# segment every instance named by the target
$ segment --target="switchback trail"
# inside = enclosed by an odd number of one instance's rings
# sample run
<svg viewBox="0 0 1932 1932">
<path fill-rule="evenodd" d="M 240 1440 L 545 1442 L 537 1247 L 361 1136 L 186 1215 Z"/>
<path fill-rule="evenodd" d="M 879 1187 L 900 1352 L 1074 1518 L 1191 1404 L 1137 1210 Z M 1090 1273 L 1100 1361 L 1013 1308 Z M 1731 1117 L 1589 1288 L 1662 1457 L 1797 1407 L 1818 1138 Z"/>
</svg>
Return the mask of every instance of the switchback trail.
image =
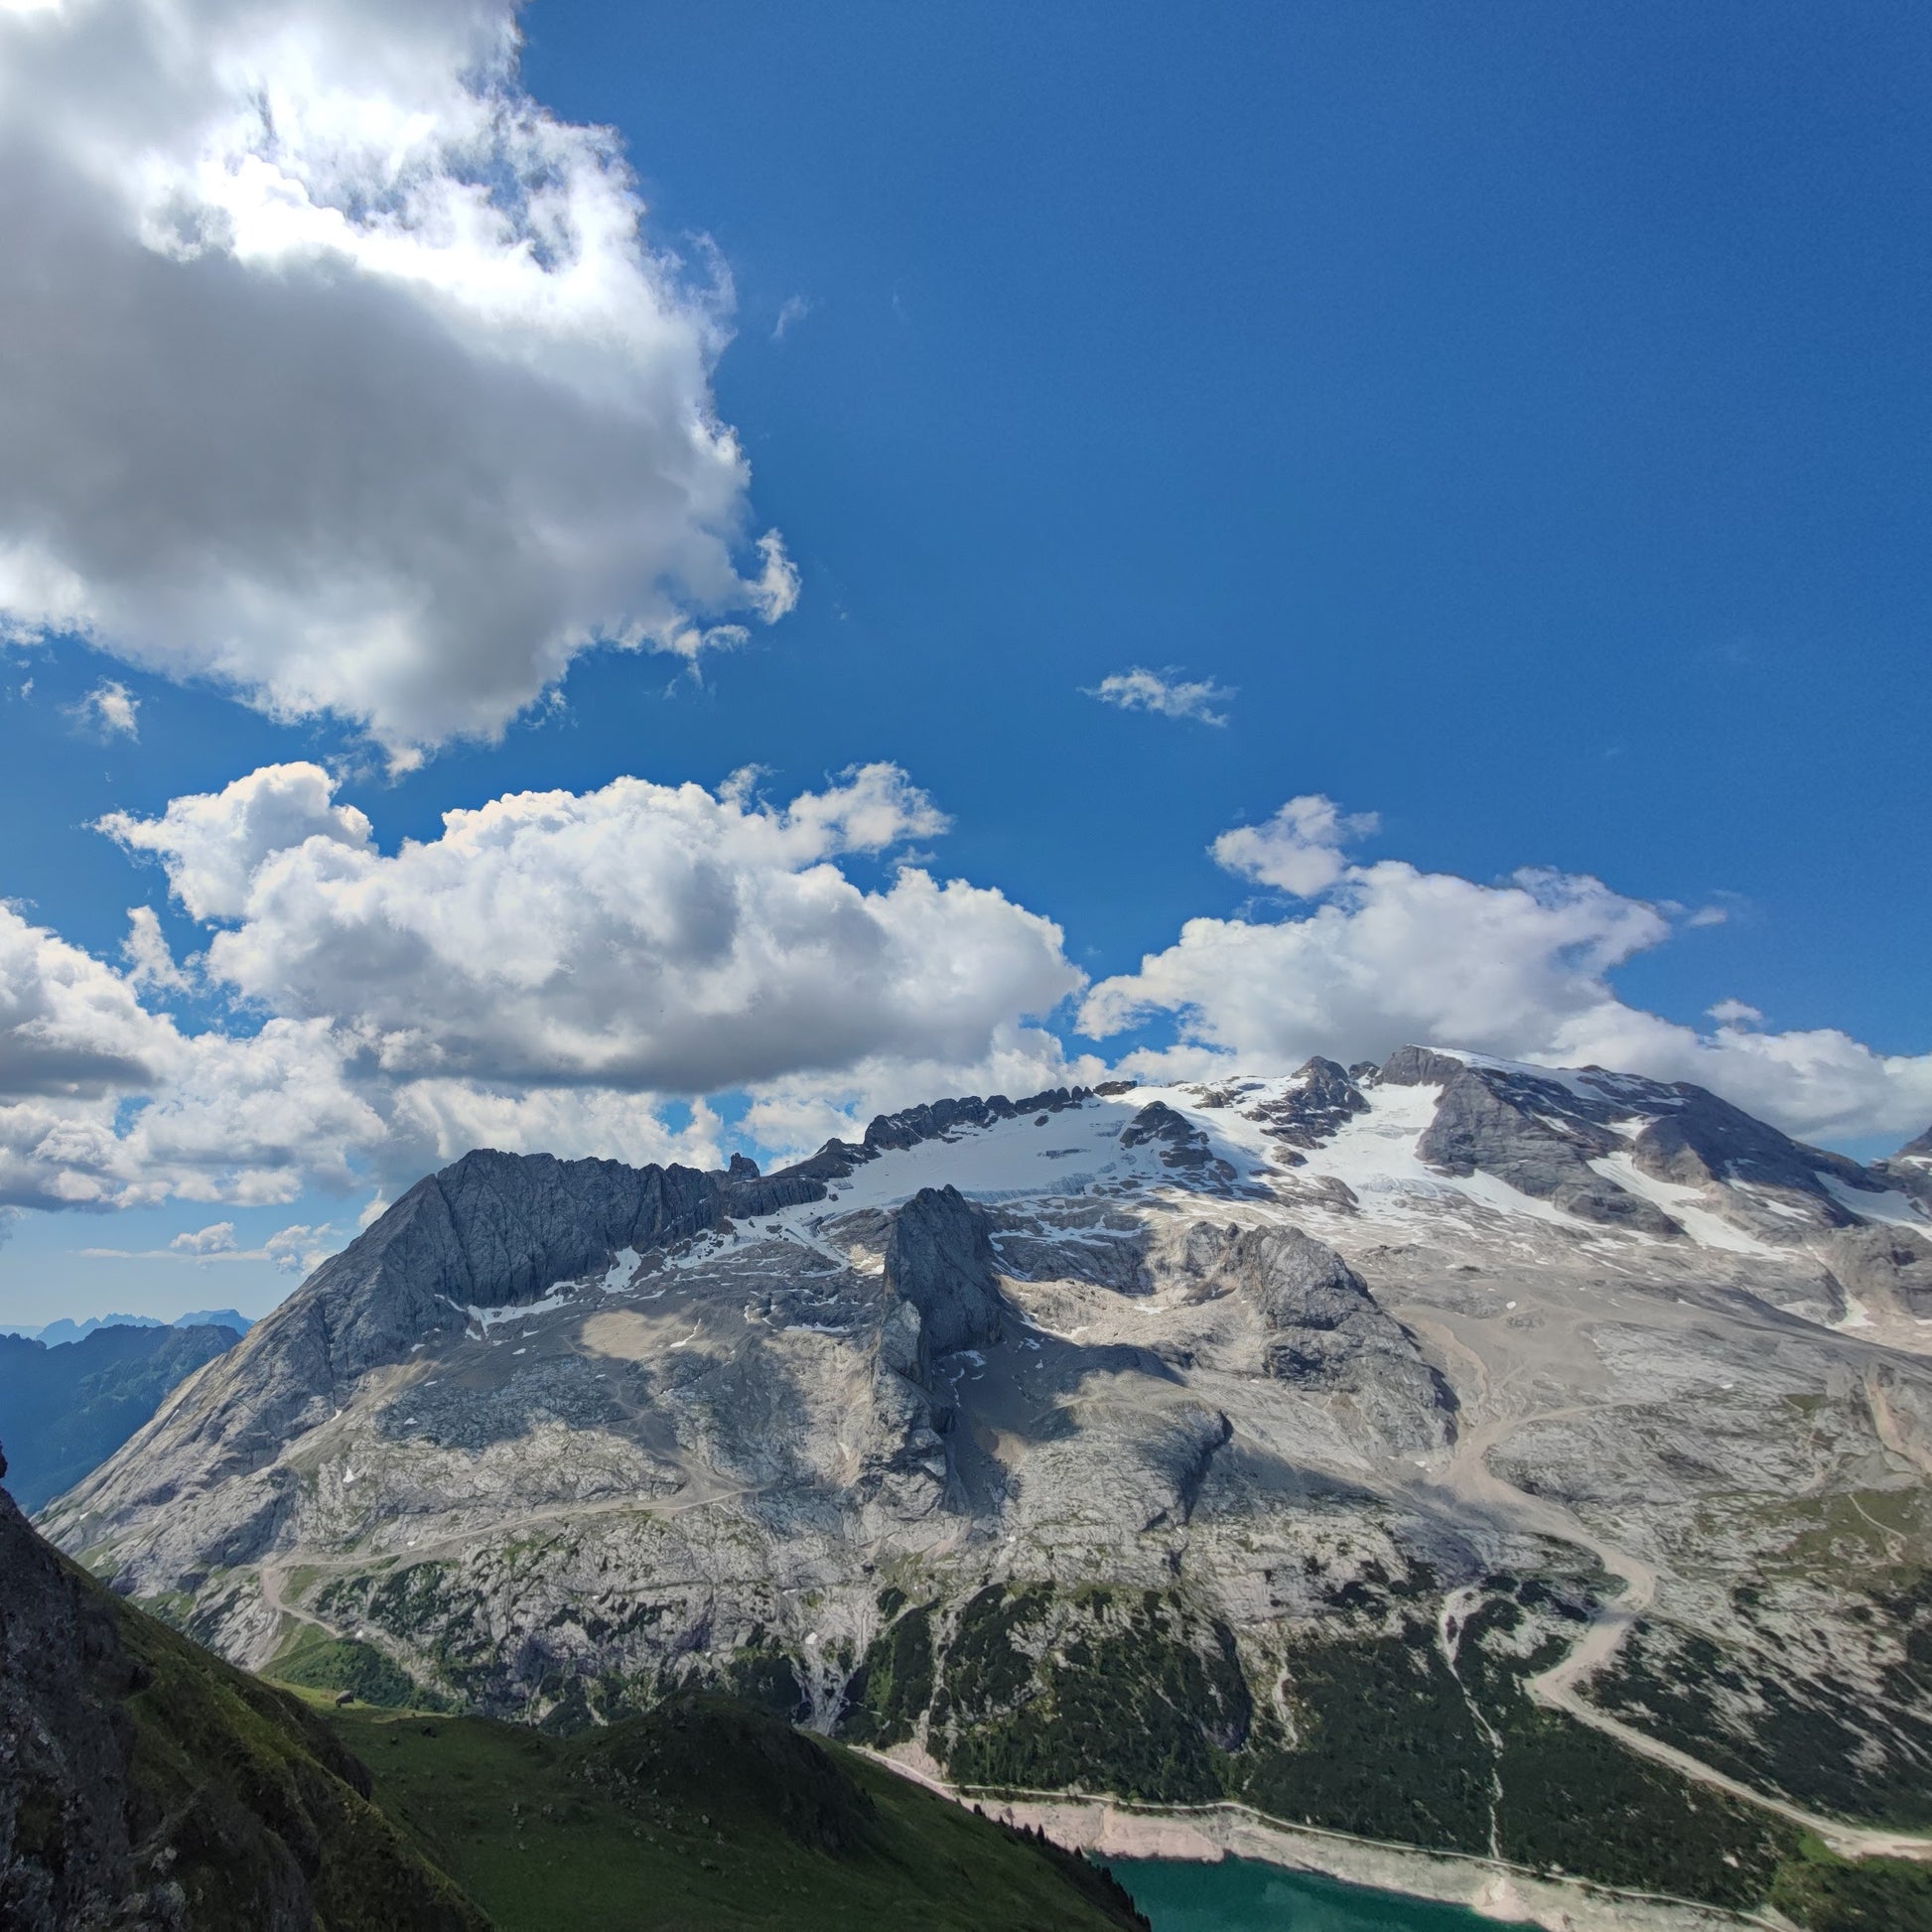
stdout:
<svg viewBox="0 0 1932 1932">
<path fill-rule="evenodd" d="M 1535 1423 L 1564 1420 L 1586 1412 L 1579 1406 L 1496 1416 L 1461 1434 L 1438 1482 L 1466 1503 L 1475 1503 L 1516 1526 L 1588 1552 L 1624 1587 L 1616 1598 L 1599 1601 L 1588 1625 L 1567 1655 L 1523 1686 L 1533 1700 L 1610 1737 L 1629 1750 L 1694 1781 L 1776 1814 L 1810 1832 L 1843 1856 L 1932 1859 L 1932 1836 L 1860 1826 L 1813 1812 L 1741 1781 L 1592 1706 L 1578 1688 L 1612 1659 L 1635 1623 L 1655 1599 L 1659 1574 L 1650 1564 L 1594 1533 L 1569 1509 L 1551 1499 L 1531 1495 L 1497 1476 L 1486 1462 L 1488 1451 L 1508 1436 Z M 1494 1407 L 1495 1396 L 1487 1365 L 1444 1324 L 1405 1308 L 1401 1317 L 1472 1372 L 1473 1386 L 1465 1396 L 1467 1413 Z"/>
</svg>

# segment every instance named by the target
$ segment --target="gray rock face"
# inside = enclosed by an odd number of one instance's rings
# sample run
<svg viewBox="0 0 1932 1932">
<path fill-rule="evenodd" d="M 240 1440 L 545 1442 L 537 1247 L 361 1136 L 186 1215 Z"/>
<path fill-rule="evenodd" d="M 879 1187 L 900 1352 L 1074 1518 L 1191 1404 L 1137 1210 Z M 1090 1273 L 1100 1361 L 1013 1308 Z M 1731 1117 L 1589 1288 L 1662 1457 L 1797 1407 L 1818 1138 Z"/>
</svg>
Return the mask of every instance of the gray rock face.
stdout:
<svg viewBox="0 0 1932 1932">
<path fill-rule="evenodd" d="M 207 1373 L 189 1380 L 166 1408 L 177 1422 L 170 1439 L 180 1454 L 155 1458 L 135 1476 L 142 1501 L 164 1501 L 191 1470 L 198 1486 L 248 1473 L 274 1459 L 287 1440 L 335 1409 L 364 1373 L 462 1335 L 472 1307 L 494 1309 L 537 1300 L 554 1283 L 603 1264 L 621 1247 L 648 1249 L 716 1224 L 726 1207 L 772 1185 L 764 1181 L 727 1190 L 715 1176 L 677 1168 L 632 1170 L 616 1163 L 510 1156 L 482 1150 L 418 1183 Z"/>
<path fill-rule="evenodd" d="M 912 1306 L 919 1313 L 919 1362 L 925 1370 L 936 1356 L 1001 1339 L 1004 1308 L 997 1276 L 998 1263 L 986 1214 L 950 1187 L 921 1189 L 900 1208 L 894 1221 L 885 1256 L 885 1279 L 889 1294 Z"/>
<path fill-rule="evenodd" d="M 1833 1280 L 1863 1305 L 1872 1305 L 1919 1319 L 1932 1318 L 1932 1240 L 1905 1227 L 1870 1226 L 1837 1231 L 1824 1249 Z"/>
<path fill-rule="evenodd" d="M 1563 1078 L 1530 1068 L 1466 1061 L 1425 1048 L 1403 1047 L 1393 1054 L 1376 1077 L 1385 1085 L 1441 1085 L 1444 1095 L 1417 1152 L 1446 1174 L 1487 1173 L 1584 1220 L 1673 1240 L 1684 1230 L 1669 1212 L 1591 1168 L 1590 1163 L 1626 1154 L 1638 1173 L 1671 1185 L 1706 1190 L 1714 1212 L 1762 1239 L 1789 1243 L 1801 1229 L 1827 1230 L 1858 1225 L 1859 1217 L 1829 1185 L 1873 1193 L 1895 1182 L 1887 1173 L 1870 1173 L 1843 1157 L 1805 1146 L 1689 1082 L 1667 1084 L 1590 1067 Z"/>
<path fill-rule="evenodd" d="M 1854 1189 L 1871 1186 L 1857 1165 L 1841 1157 L 1803 1146 L 1701 1088 L 1679 1085 L 1680 1105 L 1649 1123 L 1637 1137 L 1631 1153 L 1639 1171 L 1682 1185 L 1743 1184 L 1774 1196 L 1786 1210 L 1821 1228 L 1855 1226 L 1855 1216 L 1822 1184 L 1820 1173 L 1829 1173 Z"/>
<path fill-rule="evenodd" d="M 1595 1172 L 1587 1164 L 1619 1150 L 1623 1143 L 1592 1115 L 1609 1109 L 1581 1103 L 1559 1085 L 1505 1076 L 1419 1048 L 1402 1048 L 1381 1071 L 1384 1084 L 1442 1084 L 1443 1091 L 1434 1119 L 1416 1147 L 1420 1159 L 1447 1173 L 1464 1175 L 1480 1172 L 1492 1174 L 1526 1194 L 1547 1201 L 1582 1220 L 1630 1229 L 1663 1239 L 1678 1239 L 1684 1231 L 1664 1211 Z"/>
<path fill-rule="evenodd" d="M 1069 1279 L 1092 1283 L 1130 1297 L 1149 1294 L 1154 1285 L 1148 1266 L 1149 1233 L 1139 1218 L 1117 1207 L 1082 1202 L 1042 1201 L 1016 1207 L 1001 1206 L 989 1214 L 1003 1271 L 1022 1280 Z"/>
<path fill-rule="evenodd" d="M 1289 1150 L 1308 1150 L 1323 1145 L 1352 1117 L 1366 1111 L 1368 1105 L 1357 1082 L 1335 1061 L 1311 1056 L 1299 1071 L 1290 1090 L 1281 1098 L 1262 1102 L 1255 1110 L 1255 1117 L 1262 1121 L 1270 1138 L 1284 1143 Z M 1300 1160 L 1298 1155 L 1289 1154 L 1290 1161 Z"/>
<path fill-rule="evenodd" d="M 1920 1202 L 1928 1211 L 1932 1211 L 1932 1128 L 1906 1145 L 1893 1156 L 1874 1164 L 1872 1172 L 1885 1184 Z"/>
<path fill-rule="evenodd" d="M 1206 1132 L 1167 1104 L 1156 1100 L 1141 1108 L 1119 1136 L 1123 1148 L 1157 1147 L 1162 1165 L 1180 1179 L 1209 1191 L 1224 1190 L 1235 1178 L 1235 1170 L 1213 1154 Z"/>
<path fill-rule="evenodd" d="M 1453 1439 L 1455 1400 L 1439 1372 L 1425 1360 L 1412 1334 L 1383 1311 L 1360 1276 L 1330 1248 L 1293 1227 L 1245 1229 L 1199 1221 L 1187 1230 L 1181 1250 L 1182 1270 L 1201 1284 L 1201 1293 L 1238 1293 L 1261 1317 L 1265 1372 L 1277 1380 L 1343 1392 L 1357 1399 L 1378 1430 L 1408 1448 L 1440 1448 Z"/>
<path fill-rule="evenodd" d="M 731 1215 L 752 1217 L 824 1195 L 824 1182 L 799 1167 L 771 1176 L 712 1174 L 678 1167 L 632 1169 L 616 1162 L 513 1156 L 482 1149 L 413 1186 L 370 1228 L 319 1269 L 287 1303 L 256 1325 L 214 1373 L 187 1383 L 169 1408 L 183 1409 L 173 1440 L 189 1449 L 199 1484 L 246 1473 L 273 1459 L 285 1442 L 338 1406 L 362 1375 L 463 1334 L 472 1309 L 500 1310 L 539 1300 L 552 1286 L 601 1269 L 622 1248 L 649 1253 L 715 1227 Z M 183 1474 L 164 1457 L 142 1476 L 144 1499 L 163 1501 Z"/>
</svg>

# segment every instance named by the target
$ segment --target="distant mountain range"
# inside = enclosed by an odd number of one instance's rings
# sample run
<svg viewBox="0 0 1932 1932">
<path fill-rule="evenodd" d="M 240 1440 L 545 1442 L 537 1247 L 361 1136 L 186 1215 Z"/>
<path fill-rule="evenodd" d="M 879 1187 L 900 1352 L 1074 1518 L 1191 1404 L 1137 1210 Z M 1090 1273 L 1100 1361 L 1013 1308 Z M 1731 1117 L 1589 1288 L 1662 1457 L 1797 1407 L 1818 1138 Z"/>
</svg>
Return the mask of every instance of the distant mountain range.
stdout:
<svg viewBox="0 0 1932 1932">
<path fill-rule="evenodd" d="M 196 1369 L 227 1350 L 239 1339 L 241 1327 L 199 1320 L 174 1325 L 109 1323 L 92 1327 L 77 1339 L 50 1345 L 42 1339 L 0 1333 L 0 1438 L 12 1465 L 9 1485 L 22 1508 L 34 1511 L 94 1468 L 148 1422 L 166 1396 Z"/>
<path fill-rule="evenodd" d="M 252 1323 L 233 1309 L 188 1311 L 165 1323 L 155 1317 L 120 1313 L 86 1317 L 78 1321 L 64 1317 L 38 1328 L 21 1326 L 0 1329 L 0 1336 L 11 1335 L 38 1340 L 48 1347 L 69 1345 L 104 1327 L 160 1328 L 165 1327 L 184 1328 L 201 1325 L 227 1327 L 240 1334 Z"/>
<path fill-rule="evenodd" d="M 1407 1046 L 1378 1066 L 1314 1059 L 1292 1074 L 936 1102 L 890 1116 L 773 1175 L 476 1153 L 420 1182 L 43 1515 L 52 1538 L 238 1662 L 287 1669 L 319 1648 L 364 1693 L 536 1720 L 565 1734 L 715 1685 L 970 1786 L 1101 1792 L 1174 1804 L 1236 1799 L 1272 1816 L 1746 1909 L 1795 1898 L 1809 1857 L 1932 1847 L 1932 1155 L 1924 1141 L 1870 1166 L 1802 1145 L 1696 1086 Z"/>
</svg>

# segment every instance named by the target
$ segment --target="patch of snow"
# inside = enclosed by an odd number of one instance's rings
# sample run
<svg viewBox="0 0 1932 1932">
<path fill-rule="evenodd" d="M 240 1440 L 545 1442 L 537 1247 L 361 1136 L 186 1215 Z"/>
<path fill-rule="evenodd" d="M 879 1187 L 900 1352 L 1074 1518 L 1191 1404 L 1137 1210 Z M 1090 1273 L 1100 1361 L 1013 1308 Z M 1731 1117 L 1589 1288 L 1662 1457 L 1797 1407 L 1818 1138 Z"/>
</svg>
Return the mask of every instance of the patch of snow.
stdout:
<svg viewBox="0 0 1932 1932">
<path fill-rule="evenodd" d="M 544 1298 L 535 1303 L 514 1305 L 487 1309 L 451 1303 L 483 1329 L 486 1335 L 491 1326 L 512 1319 L 524 1319 L 558 1311 L 570 1305 L 576 1284 L 564 1283 L 555 1285 Z"/>
<path fill-rule="evenodd" d="M 1766 1184 L 1733 1178 L 1725 1184 L 1749 1192 L 1760 1207 L 1781 1217 L 1807 1225 L 1812 1224 L 1812 1216 L 1799 1206 L 1781 1197 Z"/>
<path fill-rule="evenodd" d="M 634 1248 L 627 1246 L 619 1251 L 601 1281 L 602 1291 L 607 1294 L 618 1293 L 627 1285 L 642 1259 Z"/>
<path fill-rule="evenodd" d="M 1704 1204 L 1702 1189 L 1658 1179 L 1639 1171 L 1628 1153 L 1618 1153 L 1595 1159 L 1588 1163 L 1592 1170 L 1631 1193 L 1651 1202 L 1673 1217 L 1700 1246 L 1764 1258 L 1788 1258 L 1781 1250 L 1729 1224 Z"/>
<path fill-rule="evenodd" d="M 1508 1215 L 1525 1217 L 1579 1232 L 1601 1232 L 1484 1173 L 1459 1176 L 1440 1174 L 1419 1160 L 1415 1146 L 1433 1120 L 1442 1089 L 1430 1086 L 1378 1086 L 1367 1091 L 1368 1111 L 1352 1115 L 1330 1141 L 1310 1153 L 1298 1176 L 1338 1178 L 1348 1186 L 1371 1218 L 1409 1218 L 1419 1206 L 1452 1204 L 1458 1197 Z"/>
<path fill-rule="evenodd" d="M 1925 1232 L 1932 1223 L 1918 1203 L 1899 1191 L 1868 1192 L 1850 1186 L 1836 1175 L 1820 1172 L 1818 1178 L 1827 1191 L 1843 1206 L 1865 1221 L 1907 1226 Z"/>
<path fill-rule="evenodd" d="M 960 1129 L 945 1137 L 883 1153 L 839 1182 L 841 1212 L 896 1206 L 924 1187 L 951 1185 L 968 1198 L 988 1202 L 1046 1194 L 1075 1193 L 1101 1177 L 1130 1176 L 1153 1179 L 1166 1175 L 1155 1148 L 1121 1149 L 1118 1134 L 1154 1093 L 1140 1092 L 1133 1096 L 1098 1097 L 1051 1114 L 1053 1147 L 1043 1148 L 1031 1116 Z M 784 1210 L 773 1222 L 797 1238 L 820 1209 L 815 1205 Z"/>
</svg>

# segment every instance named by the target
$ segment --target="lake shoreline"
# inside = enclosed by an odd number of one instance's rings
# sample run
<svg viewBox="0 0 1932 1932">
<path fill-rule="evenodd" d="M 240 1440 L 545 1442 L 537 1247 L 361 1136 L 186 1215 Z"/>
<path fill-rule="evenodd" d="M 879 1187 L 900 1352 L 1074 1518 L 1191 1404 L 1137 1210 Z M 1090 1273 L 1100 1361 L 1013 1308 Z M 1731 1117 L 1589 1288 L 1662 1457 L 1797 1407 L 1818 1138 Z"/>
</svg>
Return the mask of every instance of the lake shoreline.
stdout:
<svg viewBox="0 0 1932 1932">
<path fill-rule="evenodd" d="M 1789 1924 L 1780 1915 L 1750 1914 L 1543 1874 L 1497 1861 L 1356 1838 L 1347 1834 L 1286 1824 L 1237 1804 L 1172 1808 L 1112 1798 L 1086 1798 L 1046 1793 L 994 1793 L 948 1785 L 931 1759 L 900 1749 L 877 1755 L 892 1769 L 1014 1826 L 1038 1829 L 1055 1842 L 1104 1862 L 1138 1860 L 1209 1863 L 1235 1858 L 1419 1899 L 1466 1907 L 1494 1921 L 1558 1932 L 1782 1932 Z"/>
</svg>

